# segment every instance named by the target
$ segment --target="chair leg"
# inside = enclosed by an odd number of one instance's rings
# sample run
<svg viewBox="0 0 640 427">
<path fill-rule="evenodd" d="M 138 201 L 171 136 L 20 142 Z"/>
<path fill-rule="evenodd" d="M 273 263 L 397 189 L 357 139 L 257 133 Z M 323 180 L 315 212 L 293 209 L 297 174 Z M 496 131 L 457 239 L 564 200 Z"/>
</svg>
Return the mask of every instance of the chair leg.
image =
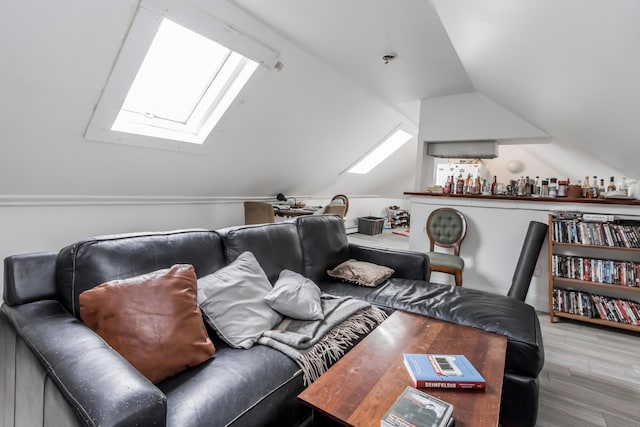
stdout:
<svg viewBox="0 0 640 427">
<path fill-rule="evenodd" d="M 455 285 L 461 287 L 462 285 L 462 270 L 457 270 L 455 273 Z"/>
</svg>

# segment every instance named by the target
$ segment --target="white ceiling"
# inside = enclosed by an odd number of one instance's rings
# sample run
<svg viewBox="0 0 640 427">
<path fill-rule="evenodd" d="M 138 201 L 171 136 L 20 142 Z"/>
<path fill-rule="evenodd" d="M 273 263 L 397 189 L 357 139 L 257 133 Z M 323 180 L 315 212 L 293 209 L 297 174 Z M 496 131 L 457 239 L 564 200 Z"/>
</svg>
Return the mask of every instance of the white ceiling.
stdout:
<svg viewBox="0 0 640 427">
<path fill-rule="evenodd" d="M 246 10 L 321 60 L 359 84 L 371 93 L 399 109 L 425 98 L 475 91 L 480 92 L 556 138 L 555 142 L 580 150 L 585 150 L 626 175 L 639 177 L 636 159 L 640 156 L 640 130 L 636 124 L 640 111 L 640 86 L 637 79 L 640 74 L 640 2 L 633 0 L 461 0 L 347 1 L 333 0 L 318 2 L 311 0 L 235 0 Z M 380 65 L 381 54 L 388 51 L 397 52 L 399 59 L 385 66 Z M 612 148 L 621 154 L 611 155 Z"/>
<path fill-rule="evenodd" d="M 349 176 L 339 174 L 400 123 L 417 126 L 421 99 L 476 91 L 553 136 L 551 144 L 564 148 L 530 153 L 544 163 L 546 153 L 567 153 L 561 163 L 572 164 L 571 149 L 595 159 L 588 172 L 573 164 L 576 175 L 614 173 L 640 178 L 636 159 L 640 158 L 640 87 L 636 78 L 640 73 L 640 2 L 633 0 L 279 0 L 189 0 L 205 13 L 230 20 L 234 26 L 279 51 L 285 68 L 280 72 L 260 69 L 222 119 L 199 156 L 86 141 L 83 135 L 139 2 L 132 0 L 95 3 L 62 0 L 55 2 L 0 2 L 0 87 L 1 99 L 0 194 L 90 194 L 105 195 L 264 196 L 282 192 L 289 194 L 376 194 L 394 197 L 413 189 L 416 143 L 409 143 L 368 176 Z M 397 59 L 385 65 L 380 57 L 386 52 L 397 52 Z"/>
<path fill-rule="evenodd" d="M 326 0 L 321 2 L 310 0 L 278 0 L 274 1 L 250 0 L 234 0 L 237 4 L 305 50 L 378 97 L 394 105 L 419 102 L 423 98 L 474 91 L 471 83 L 449 39 L 436 11 L 430 2 L 422 0 L 404 0 L 400 1 L 382 0 Z M 386 65 L 382 59 L 383 54 L 390 52 L 399 54 L 395 60 Z"/>
</svg>

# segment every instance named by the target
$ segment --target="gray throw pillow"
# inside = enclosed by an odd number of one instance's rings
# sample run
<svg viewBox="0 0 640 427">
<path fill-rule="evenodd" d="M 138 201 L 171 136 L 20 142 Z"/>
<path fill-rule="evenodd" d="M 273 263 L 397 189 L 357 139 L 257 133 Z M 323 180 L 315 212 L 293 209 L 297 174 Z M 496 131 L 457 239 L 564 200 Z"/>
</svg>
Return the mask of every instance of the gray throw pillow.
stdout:
<svg viewBox="0 0 640 427">
<path fill-rule="evenodd" d="M 353 259 L 349 259 L 331 270 L 327 270 L 327 274 L 331 277 L 336 278 L 346 282 L 369 287 L 375 287 L 387 280 L 394 273 L 393 269 L 383 266 Z"/>
<path fill-rule="evenodd" d="M 320 288 L 311 280 L 297 273 L 286 269 L 281 271 L 278 279 L 273 288 L 264 298 L 267 304 L 273 309 L 285 316 L 299 320 L 320 320 L 324 318 L 320 301 L 321 292 Z"/>
<path fill-rule="evenodd" d="M 232 263 L 213 273 L 198 279 L 198 302 L 206 321 L 218 334 L 221 338 L 231 346 L 237 348 L 250 348 L 257 340 L 264 331 L 271 329 L 282 320 L 282 316 L 267 305 L 263 298 L 273 289 L 264 272 L 251 252 L 243 252 Z"/>
</svg>

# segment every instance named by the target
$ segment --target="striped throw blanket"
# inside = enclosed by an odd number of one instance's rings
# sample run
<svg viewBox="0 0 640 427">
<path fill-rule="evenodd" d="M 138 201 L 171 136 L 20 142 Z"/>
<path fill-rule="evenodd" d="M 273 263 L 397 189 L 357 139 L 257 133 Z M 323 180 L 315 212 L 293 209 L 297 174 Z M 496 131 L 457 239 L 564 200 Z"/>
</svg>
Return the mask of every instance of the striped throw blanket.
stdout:
<svg viewBox="0 0 640 427">
<path fill-rule="evenodd" d="M 264 332 L 258 343 L 271 347 L 285 354 L 295 361 L 302 369 L 305 385 L 312 383 L 356 343 L 381 323 L 387 316 L 385 312 L 363 301 L 348 297 L 340 297 L 322 293 L 321 298 L 321 303 L 324 316 L 324 320 L 306 321 L 285 318 L 275 329 Z"/>
</svg>

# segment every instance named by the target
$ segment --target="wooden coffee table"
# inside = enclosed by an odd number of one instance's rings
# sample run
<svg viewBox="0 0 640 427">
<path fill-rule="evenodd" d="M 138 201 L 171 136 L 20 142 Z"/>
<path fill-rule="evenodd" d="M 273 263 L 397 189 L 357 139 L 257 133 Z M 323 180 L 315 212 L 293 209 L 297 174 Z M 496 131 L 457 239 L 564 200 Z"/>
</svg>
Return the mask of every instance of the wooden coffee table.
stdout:
<svg viewBox="0 0 640 427">
<path fill-rule="evenodd" d="M 506 348 L 506 337 L 477 329 L 453 324 L 406 312 L 396 311 L 325 373 L 298 396 L 301 400 L 314 408 L 314 420 L 325 416 L 347 426 L 362 427 L 379 427 L 380 420 L 406 386 L 413 384 L 403 364 L 403 353 L 464 354 L 486 380 L 486 390 L 456 390 L 431 388 L 422 390 L 454 405 L 453 415 L 456 421 L 456 427 L 479 426 L 498 426 Z"/>
</svg>

